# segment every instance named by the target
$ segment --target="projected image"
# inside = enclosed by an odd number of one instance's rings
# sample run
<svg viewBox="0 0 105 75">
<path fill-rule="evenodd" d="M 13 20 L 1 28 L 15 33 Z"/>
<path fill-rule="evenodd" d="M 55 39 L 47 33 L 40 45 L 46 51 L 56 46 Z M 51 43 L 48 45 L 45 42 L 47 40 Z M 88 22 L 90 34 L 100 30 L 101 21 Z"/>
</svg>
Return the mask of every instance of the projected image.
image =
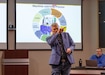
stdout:
<svg viewBox="0 0 105 75">
<path fill-rule="evenodd" d="M 59 24 L 60 28 L 64 28 L 64 31 L 69 33 L 73 39 L 76 44 L 76 47 L 78 47 L 78 49 L 81 49 L 82 45 L 81 42 L 82 44 L 81 37 L 81 6 L 80 4 L 74 5 L 58 4 L 39 4 L 23 3 L 17 3 L 16 6 L 16 44 L 17 42 L 16 47 L 18 49 L 24 49 L 23 47 L 25 47 L 25 49 L 46 49 L 50 49 L 50 48 L 46 42 L 46 37 L 50 36 L 51 30 L 50 25 L 51 27 L 51 24 L 55 22 Z M 43 47 L 39 47 L 42 45 L 43 45 Z"/>
<path fill-rule="evenodd" d="M 0 49 L 6 49 L 7 47 L 6 42 L 7 32 L 6 27 L 7 29 L 6 22 L 7 24 L 6 16 L 7 18 L 6 12 L 7 14 L 6 7 L 6 3 L 0 3 Z"/>
<path fill-rule="evenodd" d="M 43 9 L 39 11 L 35 16 L 33 20 L 33 29 L 35 33 L 36 36 L 43 41 L 46 41 L 46 37 L 48 37 L 50 35 L 51 31 L 50 27 L 52 23 L 58 22 L 61 28 L 63 27 L 64 29 L 65 27 L 64 31 L 66 28 L 66 21 L 64 17 L 61 12 L 55 9 Z"/>
<path fill-rule="evenodd" d="M 0 43 L 6 43 L 6 4 L 4 3 L 0 3 Z"/>
</svg>

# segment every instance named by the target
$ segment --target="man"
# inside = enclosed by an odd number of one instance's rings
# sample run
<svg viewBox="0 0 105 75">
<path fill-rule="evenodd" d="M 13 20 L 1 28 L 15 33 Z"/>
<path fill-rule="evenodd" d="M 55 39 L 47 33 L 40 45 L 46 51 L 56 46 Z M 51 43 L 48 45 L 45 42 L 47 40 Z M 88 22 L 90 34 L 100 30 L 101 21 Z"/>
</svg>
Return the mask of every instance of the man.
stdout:
<svg viewBox="0 0 105 75">
<path fill-rule="evenodd" d="M 105 53 L 104 55 L 101 48 L 97 48 L 96 50 L 96 54 L 93 55 L 89 58 L 92 60 L 97 60 L 98 64 L 98 67 L 105 67 Z"/>
<path fill-rule="evenodd" d="M 70 36 L 67 32 L 63 32 L 63 28 L 59 28 L 58 24 L 57 23 L 53 23 L 51 26 L 51 31 L 52 29 L 51 36 L 50 36 L 46 38 L 47 43 L 51 46 L 52 52 L 50 58 L 49 64 L 51 65 L 52 69 L 52 75 L 70 75 L 71 64 L 75 63 L 74 62 L 74 57 L 73 59 L 72 53 L 75 47 L 75 45 L 71 37 Z"/>
</svg>

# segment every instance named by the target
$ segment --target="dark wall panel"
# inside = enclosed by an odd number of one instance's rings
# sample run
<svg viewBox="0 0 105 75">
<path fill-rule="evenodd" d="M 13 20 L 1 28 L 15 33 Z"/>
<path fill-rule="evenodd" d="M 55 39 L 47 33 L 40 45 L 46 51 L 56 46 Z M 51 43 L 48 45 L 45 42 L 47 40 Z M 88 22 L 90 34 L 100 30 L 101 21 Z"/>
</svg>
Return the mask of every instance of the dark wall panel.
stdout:
<svg viewBox="0 0 105 75">
<path fill-rule="evenodd" d="M 99 47 L 104 48 L 105 48 L 105 1 L 100 1 L 99 4 Z"/>
</svg>

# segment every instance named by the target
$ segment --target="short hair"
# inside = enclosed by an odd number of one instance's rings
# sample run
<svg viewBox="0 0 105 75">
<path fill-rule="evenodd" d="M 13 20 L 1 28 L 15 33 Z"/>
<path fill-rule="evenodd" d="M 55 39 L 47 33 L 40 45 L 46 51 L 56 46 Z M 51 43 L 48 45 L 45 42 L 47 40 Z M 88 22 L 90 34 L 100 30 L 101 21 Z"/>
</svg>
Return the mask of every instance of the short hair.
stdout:
<svg viewBox="0 0 105 75">
<path fill-rule="evenodd" d="M 52 23 L 51 27 L 57 27 L 55 26 L 59 27 L 58 23 Z"/>
<path fill-rule="evenodd" d="M 99 49 L 102 51 L 102 48 L 96 48 Z"/>
</svg>

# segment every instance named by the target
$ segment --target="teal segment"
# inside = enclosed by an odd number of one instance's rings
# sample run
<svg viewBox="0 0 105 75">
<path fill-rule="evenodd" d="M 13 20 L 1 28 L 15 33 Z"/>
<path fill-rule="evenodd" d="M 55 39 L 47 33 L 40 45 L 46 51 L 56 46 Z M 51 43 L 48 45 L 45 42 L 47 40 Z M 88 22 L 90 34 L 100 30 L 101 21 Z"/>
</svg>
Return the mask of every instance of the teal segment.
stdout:
<svg viewBox="0 0 105 75">
<path fill-rule="evenodd" d="M 44 9 L 38 12 L 43 16 L 52 14 L 51 13 L 51 10 L 49 9 Z"/>
</svg>

